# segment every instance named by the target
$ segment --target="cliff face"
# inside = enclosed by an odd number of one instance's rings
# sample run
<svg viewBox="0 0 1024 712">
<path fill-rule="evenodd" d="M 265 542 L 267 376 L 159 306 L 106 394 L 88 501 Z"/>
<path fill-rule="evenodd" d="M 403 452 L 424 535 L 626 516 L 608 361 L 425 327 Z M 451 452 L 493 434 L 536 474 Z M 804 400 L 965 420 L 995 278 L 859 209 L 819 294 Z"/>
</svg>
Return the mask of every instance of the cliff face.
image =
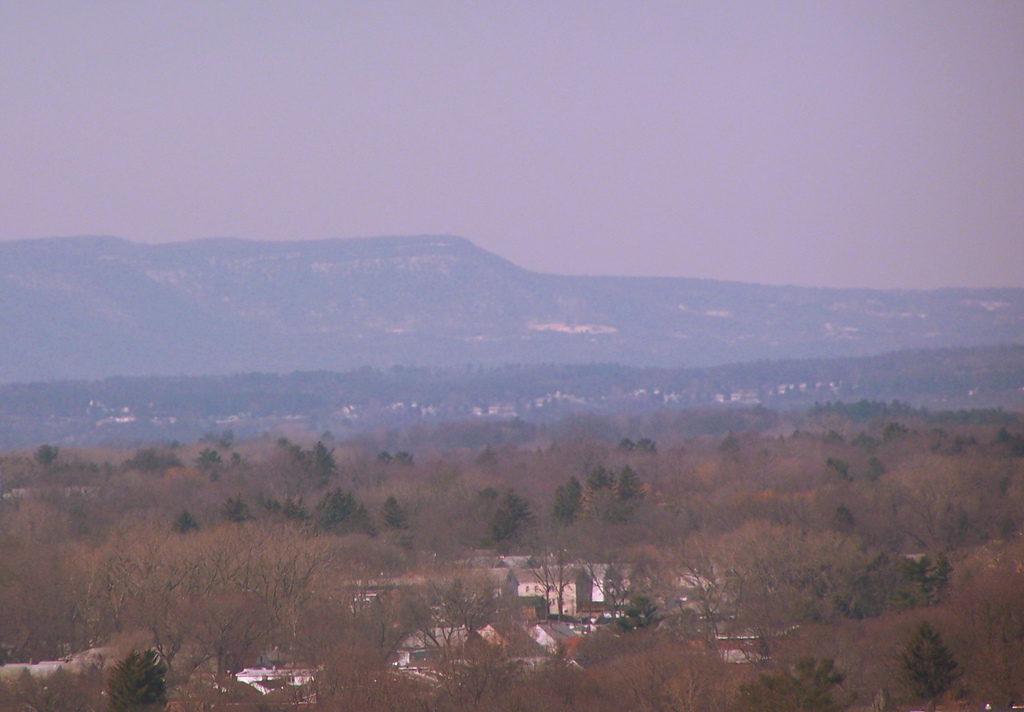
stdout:
<svg viewBox="0 0 1024 712">
<path fill-rule="evenodd" d="M 463 365 L 467 363 L 617 362 L 633 365 L 693 366 L 763 359 L 867 355 L 908 348 L 1024 343 L 1024 289 L 893 291 L 777 287 L 687 279 L 556 276 L 526 271 L 457 237 L 424 236 L 280 243 L 213 239 L 165 245 L 141 245 L 114 238 L 66 238 L 0 243 L 0 381 L 162 374 L 179 375 L 352 368 L 363 365 Z"/>
</svg>

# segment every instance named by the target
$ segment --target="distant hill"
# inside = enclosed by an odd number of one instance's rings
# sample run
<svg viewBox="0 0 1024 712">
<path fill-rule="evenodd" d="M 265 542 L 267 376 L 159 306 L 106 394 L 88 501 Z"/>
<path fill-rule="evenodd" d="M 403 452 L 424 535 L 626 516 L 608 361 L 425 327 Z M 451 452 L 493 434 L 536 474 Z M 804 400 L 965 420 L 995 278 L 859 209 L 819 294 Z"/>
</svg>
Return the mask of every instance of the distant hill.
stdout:
<svg viewBox="0 0 1024 712">
<path fill-rule="evenodd" d="M 163 245 L 142 245 L 111 237 L 58 238 L 0 243 L 0 383 L 142 375 L 185 375 L 332 370 L 400 365 L 448 367 L 470 364 L 617 363 L 633 366 L 694 367 L 760 360 L 853 357 L 910 349 L 1024 343 L 1024 289 L 954 289 L 899 291 L 779 287 L 679 278 L 573 277 L 529 272 L 458 237 L 425 236 L 273 243 L 218 238 Z"/>
</svg>

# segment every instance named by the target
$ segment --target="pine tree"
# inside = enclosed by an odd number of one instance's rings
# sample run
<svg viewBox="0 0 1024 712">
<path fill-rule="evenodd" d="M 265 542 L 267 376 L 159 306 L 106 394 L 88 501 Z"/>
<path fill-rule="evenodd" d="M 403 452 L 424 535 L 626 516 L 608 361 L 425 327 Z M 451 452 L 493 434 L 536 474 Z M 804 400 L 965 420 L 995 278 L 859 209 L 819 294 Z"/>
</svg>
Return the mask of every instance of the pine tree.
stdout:
<svg viewBox="0 0 1024 712">
<path fill-rule="evenodd" d="M 235 522 L 244 522 L 251 518 L 246 501 L 240 495 L 235 498 L 227 498 L 220 508 L 221 513 L 228 521 Z"/>
<path fill-rule="evenodd" d="M 603 490 L 613 490 L 616 483 L 614 473 L 602 466 L 596 466 L 589 474 L 587 478 L 587 488 L 591 493 Z"/>
<path fill-rule="evenodd" d="M 364 505 L 358 502 L 351 491 L 346 492 L 339 487 L 334 490 L 326 493 L 316 505 L 316 512 L 317 524 L 322 530 L 343 534 L 358 531 L 362 531 L 369 534 L 373 532 L 373 527 L 369 520 L 369 515 Z"/>
<path fill-rule="evenodd" d="M 55 462 L 59 455 L 59 448 L 48 444 L 43 444 L 35 452 L 34 457 L 35 461 L 46 468 L 50 468 Z"/>
<path fill-rule="evenodd" d="M 207 448 L 202 450 L 196 460 L 196 464 L 200 469 L 209 470 L 223 464 L 223 459 L 218 451 L 211 448 Z"/>
<path fill-rule="evenodd" d="M 909 691 L 917 698 L 929 701 L 930 708 L 934 706 L 936 700 L 948 691 L 959 677 L 958 665 L 937 631 L 926 621 L 921 623 L 911 636 L 898 658 L 902 678 Z"/>
<path fill-rule="evenodd" d="M 832 694 L 844 679 L 844 675 L 837 670 L 832 659 L 819 660 L 813 657 L 807 657 L 799 660 L 792 668 L 772 673 L 763 673 L 755 680 L 740 686 L 734 708 L 739 712 L 839 712 L 847 707 L 849 701 L 836 700 Z"/>
<path fill-rule="evenodd" d="M 519 536 L 524 528 L 535 520 L 529 504 L 524 498 L 517 496 L 511 488 L 504 495 L 498 508 L 491 517 L 490 526 L 492 539 L 500 551 L 506 551 L 510 543 Z"/>
<path fill-rule="evenodd" d="M 178 533 L 183 534 L 198 530 L 199 524 L 192 514 L 187 509 L 183 509 L 176 517 L 172 525 L 173 530 Z"/>
<path fill-rule="evenodd" d="M 294 499 L 289 495 L 281 506 L 281 512 L 286 519 L 297 521 L 308 521 L 311 517 L 310 513 L 305 506 L 301 497 Z"/>
<path fill-rule="evenodd" d="M 638 475 L 632 468 L 627 465 L 620 472 L 616 486 L 616 494 L 619 500 L 625 502 L 642 498 L 644 494 L 643 487 L 643 483 Z"/>
<path fill-rule="evenodd" d="M 408 529 L 407 515 L 394 496 L 389 496 L 385 501 L 382 507 L 381 513 L 381 517 L 386 525 L 390 528 L 395 529 Z"/>
<path fill-rule="evenodd" d="M 656 442 L 648 438 L 642 438 L 637 441 L 636 446 L 641 452 L 652 453 L 652 454 L 656 452 Z"/>
<path fill-rule="evenodd" d="M 583 502 L 583 491 L 580 483 L 575 476 L 570 476 L 569 480 L 563 485 L 557 486 L 553 508 L 553 515 L 555 519 L 564 524 L 571 524 L 582 508 Z"/>
<path fill-rule="evenodd" d="M 166 701 L 166 686 L 164 676 L 167 668 L 160 660 L 155 650 L 150 649 L 143 651 L 132 650 L 122 661 L 115 665 L 108 678 L 106 689 L 109 699 L 109 712 L 127 712 L 135 710 L 154 710 L 161 709 Z"/>
<path fill-rule="evenodd" d="M 336 472 L 336 462 L 333 456 L 333 449 L 329 450 L 322 441 L 318 441 L 311 452 L 311 464 L 314 474 L 318 478 L 320 486 L 326 485 L 330 478 Z"/>
<path fill-rule="evenodd" d="M 644 594 L 635 594 L 629 600 L 622 612 L 622 617 L 616 619 L 617 626 L 625 632 L 651 627 L 657 624 L 660 619 L 656 603 L 648 596 Z"/>
</svg>

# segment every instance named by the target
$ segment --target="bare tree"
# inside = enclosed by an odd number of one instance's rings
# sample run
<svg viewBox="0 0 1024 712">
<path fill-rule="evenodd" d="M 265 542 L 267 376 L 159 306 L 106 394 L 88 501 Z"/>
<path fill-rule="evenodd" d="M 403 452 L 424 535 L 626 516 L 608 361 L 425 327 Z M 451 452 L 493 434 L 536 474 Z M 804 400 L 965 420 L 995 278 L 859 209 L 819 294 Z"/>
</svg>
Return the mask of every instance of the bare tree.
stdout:
<svg viewBox="0 0 1024 712">
<path fill-rule="evenodd" d="M 575 614 L 577 596 L 576 585 L 581 569 L 578 557 L 566 547 L 558 547 L 543 555 L 531 558 L 529 570 L 544 588 L 544 596 L 549 612 L 552 601 L 554 603 L 557 616 L 561 618 L 565 616 L 567 598 L 571 597 L 573 614 Z"/>
</svg>

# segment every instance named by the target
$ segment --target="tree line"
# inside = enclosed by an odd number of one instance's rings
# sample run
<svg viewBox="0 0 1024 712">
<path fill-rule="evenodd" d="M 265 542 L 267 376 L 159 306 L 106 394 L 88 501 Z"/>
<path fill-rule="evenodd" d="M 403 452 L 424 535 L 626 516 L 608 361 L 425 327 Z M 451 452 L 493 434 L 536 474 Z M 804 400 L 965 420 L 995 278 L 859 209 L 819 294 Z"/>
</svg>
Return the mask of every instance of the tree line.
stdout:
<svg viewBox="0 0 1024 712">
<path fill-rule="evenodd" d="M 829 406 L 795 420 L 777 416 L 772 429 L 694 435 L 681 428 L 672 436 L 673 413 L 651 433 L 583 418 L 557 436 L 541 431 L 523 443 L 451 448 L 420 431 L 381 431 L 348 441 L 303 432 L 241 440 L 222 432 L 189 444 L 154 444 L 128 450 L 47 445 L 0 454 L 0 655 L 7 664 L 60 659 L 92 648 L 109 648 L 120 662 L 151 650 L 165 670 L 167 699 L 179 709 L 230 709 L 259 704 L 221 681 L 269 654 L 318 670 L 316 703 L 323 709 L 522 709 L 755 710 L 905 709 L 917 705 L 1006 705 L 1024 700 L 1024 447 L 1024 423 L 1011 414 L 995 422 L 888 408 L 866 413 Z M 495 589 L 474 560 L 502 555 L 531 558 L 534 574 L 550 583 L 588 570 L 601 590 L 611 620 L 539 666 L 523 666 L 533 643 L 522 633 L 525 602 Z M 44 686 L 31 677 L 0 678 L 0 709 L 101 709 L 109 697 L 109 673 L 60 675 Z M 430 683 L 397 673 L 392 664 L 403 639 L 430 636 L 443 654 Z M 474 633 L 488 623 L 501 634 L 502 646 L 487 644 Z"/>
</svg>

